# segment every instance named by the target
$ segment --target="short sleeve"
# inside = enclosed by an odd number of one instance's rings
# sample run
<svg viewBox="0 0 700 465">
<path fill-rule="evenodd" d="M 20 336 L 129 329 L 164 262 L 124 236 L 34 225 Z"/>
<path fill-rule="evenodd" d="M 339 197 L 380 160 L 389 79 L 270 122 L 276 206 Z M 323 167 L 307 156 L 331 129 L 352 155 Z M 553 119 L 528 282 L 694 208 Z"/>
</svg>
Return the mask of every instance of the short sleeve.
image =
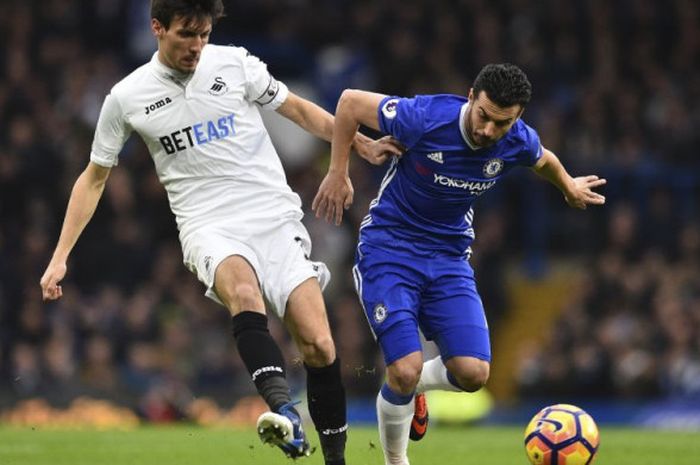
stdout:
<svg viewBox="0 0 700 465">
<path fill-rule="evenodd" d="M 524 131 L 523 130 L 524 146 L 519 155 L 519 163 L 526 166 L 534 166 L 543 154 L 543 148 L 539 136 L 535 130 L 527 125 L 523 123 Z"/>
<path fill-rule="evenodd" d="M 389 96 L 384 98 L 380 103 L 378 110 L 378 116 L 379 126 L 381 131 L 392 136 L 408 148 L 413 147 L 418 141 L 424 133 L 425 119 L 425 103 L 422 98 L 418 97 L 414 98 L 401 98 L 393 96 Z"/>
<path fill-rule="evenodd" d="M 126 120 L 120 105 L 117 99 L 113 94 L 108 94 L 105 99 L 98 120 L 92 145 L 90 160 L 99 165 L 105 167 L 112 167 L 118 165 L 118 156 L 122 149 L 132 130 Z"/>
<path fill-rule="evenodd" d="M 267 70 L 267 65 L 258 58 L 246 51 L 243 60 L 243 67 L 246 81 L 245 85 L 246 99 L 259 105 L 268 110 L 276 110 L 286 99 L 288 95 L 288 89 L 285 84 L 275 79 Z"/>
</svg>

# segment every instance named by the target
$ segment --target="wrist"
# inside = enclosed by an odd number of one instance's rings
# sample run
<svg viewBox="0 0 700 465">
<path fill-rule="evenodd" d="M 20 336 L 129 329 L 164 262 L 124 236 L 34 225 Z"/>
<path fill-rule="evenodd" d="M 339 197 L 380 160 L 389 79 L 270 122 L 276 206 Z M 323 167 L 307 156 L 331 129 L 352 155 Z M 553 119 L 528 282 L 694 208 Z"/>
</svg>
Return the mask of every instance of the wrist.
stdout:
<svg viewBox="0 0 700 465">
<path fill-rule="evenodd" d="M 348 176 L 348 174 L 349 170 L 347 166 L 343 167 L 338 167 L 330 166 L 328 172 L 329 175 L 338 176 Z"/>
<path fill-rule="evenodd" d="M 570 196 L 575 195 L 576 191 L 576 183 L 575 181 L 572 177 L 568 176 L 567 177 L 562 184 L 561 189 L 561 190 L 565 196 L 569 197 Z"/>
<path fill-rule="evenodd" d="M 56 250 L 58 251 L 55 251 L 50 261 L 51 265 L 65 265 L 67 262 L 68 257 L 68 253 L 60 251 Z"/>
</svg>

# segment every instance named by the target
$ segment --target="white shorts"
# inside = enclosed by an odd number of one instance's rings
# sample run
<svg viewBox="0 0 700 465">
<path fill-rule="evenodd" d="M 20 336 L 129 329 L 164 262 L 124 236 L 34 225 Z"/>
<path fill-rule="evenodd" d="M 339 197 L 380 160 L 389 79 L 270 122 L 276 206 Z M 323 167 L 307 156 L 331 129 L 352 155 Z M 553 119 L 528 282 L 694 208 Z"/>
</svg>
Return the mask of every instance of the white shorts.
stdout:
<svg viewBox="0 0 700 465">
<path fill-rule="evenodd" d="M 299 285 L 311 277 L 316 277 L 323 291 L 330 280 L 330 272 L 323 262 L 310 261 L 311 243 L 307 230 L 300 221 L 290 219 L 282 224 L 272 221 L 265 227 L 247 227 L 219 225 L 201 228 L 181 239 L 184 263 L 207 288 L 205 295 L 218 303 L 224 305 L 213 290 L 216 269 L 225 258 L 238 254 L 247 260 L 255 272 L 263 294 L 281 319 L 284 315 L 289 294 Z"/>
</svg>

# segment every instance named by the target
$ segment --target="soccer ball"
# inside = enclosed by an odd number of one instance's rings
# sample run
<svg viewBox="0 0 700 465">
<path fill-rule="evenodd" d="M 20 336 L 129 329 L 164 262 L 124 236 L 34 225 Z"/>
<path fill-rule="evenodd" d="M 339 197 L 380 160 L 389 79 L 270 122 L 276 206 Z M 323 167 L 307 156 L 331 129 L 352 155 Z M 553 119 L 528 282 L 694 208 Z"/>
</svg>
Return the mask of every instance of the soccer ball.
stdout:
<svg viewBox="0 0 700 465">
<path fill-rule="evenodd" d="M 524 441 L 527 457 L 533 465 L 587 465 L 592 463 L 599 445 L 599 434 L 598 429 L 592 417 L 583 410 L 576 406 L 565 404 L 558 404 L 543 408 L 532 418 L 525 431 Z"/>
</svg>

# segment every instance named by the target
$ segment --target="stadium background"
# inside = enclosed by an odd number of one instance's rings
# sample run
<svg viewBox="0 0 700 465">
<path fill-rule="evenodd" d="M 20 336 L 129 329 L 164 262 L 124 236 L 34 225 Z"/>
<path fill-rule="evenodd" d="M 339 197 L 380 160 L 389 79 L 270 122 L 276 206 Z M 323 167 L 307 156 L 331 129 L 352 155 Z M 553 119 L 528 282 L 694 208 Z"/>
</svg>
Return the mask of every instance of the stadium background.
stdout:
<svg viewBox="0 0 700 465">
<path fill-rule="evenodd" d="M 511 0 L 284 1 L 226 1 L 227 15 L 215 29 L 211 42 L 243 45 L 266 61 L 275 76 L 332 112 L 342 88 L 355 87 L 402 95 L 442 92 L 465 93 L 482 64 L 511 60 L 526 69 L 535 94 L 523 117 L 574 174 L 598 174 L 608 179 L 606 207 L 582 212 L 568 209 L 557 191 L 525 170 L 515 173 L 477 203 L 474 265 L 492 330 L 494 361 L 489 390 L 495 401 L 491 421 L 515 419 L 524 406 L 561 401 L 582 403 L 601 421 L 637 422 L 700 428 L 700 164 L 696 151 L 700 136 L 700 6 L 692 0 L 581 1 L 575 2 Z M 233 345 L 227 313 L 202 296 L 203 288 L 182 265 L 174 221 L 144 145 L 133 136 L 110 179 L 98 210 L 72 255 L 62 301 L 43 304 L 38 283 L 55 244 L 71 186 L 87 162 L 94 127 L 103 97 L 112 85 L 151 56 L 154 49 L 146 0 L 3 0 L 0 21 L 0 357 L 0 409 L 6 422 L 51 421 L 53 413 L 87 405 L 85 399 L 105 399 L 149 421 L 249 421 L 261 406 L 247 397 L 255 393 Z M 328 262 L 335 277 L 326 297 L 351 403 L 351 418 L 359 420 L 371 414 L 372 399 L 381 380 L 381 362 L 351 285 L 350 268 L 357 228 L 384 172 L 355 158 L 352 164 L 356 200 L 341 228 L 331 227 L 307 214 L 305 222 L 314 240 L 313 257 Z M 267 115 L 270 131 L 286 167 L 289 183 L 301 196 L 307 212 L 328 163 L 329 147 L 272 115 Z M 305 380 L 290 340 L 276 321 L 272 330 L 288 356 L 295 393 L 302 391 Z"/>
</svg>

